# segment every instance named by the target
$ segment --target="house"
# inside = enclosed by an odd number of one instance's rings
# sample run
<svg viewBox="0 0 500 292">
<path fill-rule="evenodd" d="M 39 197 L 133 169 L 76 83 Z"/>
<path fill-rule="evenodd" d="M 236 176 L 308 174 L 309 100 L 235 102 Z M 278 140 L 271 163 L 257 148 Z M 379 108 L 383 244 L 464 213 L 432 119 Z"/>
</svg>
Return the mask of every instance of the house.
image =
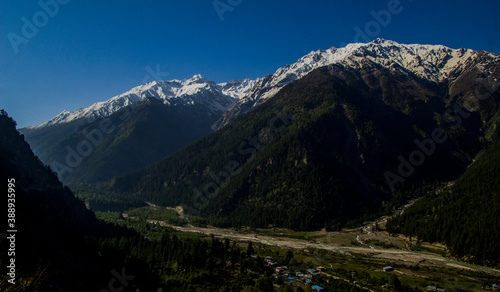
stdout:
<svg viewBox="0 0 500 292">
<path fill-rule="evenodd" d="M 430 286 L 426 286 L 426 289 L 429 291 L 436 291 L 437 289 L 437 287 L 435 286 L 428 285 Z"/>
<path fill-rule="evenodd" d="M 388 267 L 384 267 L 383 270 L 385 272 L 395 271 L 393 270 L 395 269 L 391 266 L 386 266 Z"/>
<path fill-rule="evenodd" d="M 316 271 L 317 269 L 319 272 L 323 272 L 327 270 L 326 269 L 325 267 L 317 267 Z"/>
<path fill-rule="evenodd" d="M 271 262 L 272 261 L 272 257 L 270 256 L 266 256 L 265 259 L 266 261 Z"/>
<path fill-rule="evenodd" d="M 283 274 L 288 271 L 288 268 L 285 266 L 278 266 L 277 268 L 276 266 L 275 272 L 278 274 Z"/>
<path fill-rule="evenodd" d="M 309 279 L 307 278 L 303 280 L 306 282 L 304 283 L 308 284 L 312 284 L 312 279 Z"/>
<path fill-rule="evenodd" d="M 308 268 L 307 273 L 313 276 L 319 275 L 320 274 L 317 270 L 313 269 L 309 269 Z"/>
<path fill-rule="evenodd" d="M 492 286 L 493 290 L 499 290 L 500 288 L 500 286 L 496 284 L 493 284 Z"/>
<path fill-rule="evenodd" d="M 286 280 L 291 281 L 295 280 L 295 278 L 291 277 L 287 277 Z"/>
<path fill-rule="evenodd" d="M 324 288 L 321 287 L 317 285 L 313 285 L 312 288 L 313 289 L 317 291 L 324 291 Z"/>
</svg>

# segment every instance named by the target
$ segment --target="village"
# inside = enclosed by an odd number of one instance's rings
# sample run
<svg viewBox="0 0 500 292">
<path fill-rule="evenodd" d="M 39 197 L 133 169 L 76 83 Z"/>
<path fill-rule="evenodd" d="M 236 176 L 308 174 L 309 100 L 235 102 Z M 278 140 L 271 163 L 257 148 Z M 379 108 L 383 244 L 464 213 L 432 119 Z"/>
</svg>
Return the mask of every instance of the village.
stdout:
<svg viewBox="0 0 500 292">
<path fill-rule="evenodd" d="M 311 286 L 312 289 L 316 291 L 326 291 L 323 287 L 317 285 L 314 281 L 314 277 L 320 275 L 321 273 L 326 271 L 326 268 L 322 267 L 307 269 L 306 273 L 298 272 L 292 273 L 287 266 L 278 266 L 278 262 L 273 262 L 273 258 L 271 256 L 267 256 L 265 259 L 267 266 L 272 268 L 275 267 L 273 277 L 280 283 L 293 282 L 291 281 L 301 282 Z"/>
<path fill-rule="evenodd" d="M 333 281 L 341 281 L 362 290 L 375 291 L 363 286 L 356 279 L 358 272 L 354 271 L 348 272 L 348 278 L 337 276 L 335 271 L 331 271 L 329 272 L 327 268 L 322 266 L 318 266 L 314 268 L 310 267 L 304 268 L 303 266 L 299 268 L 295 267 L 279 266 L 277 262 L 273 261 L 273 257 L 269 256 L 265 256 L 265 263 L 268 267 L 272 268 L 274 272 L 273 277 L 278 284 L 290 284 L 293 286 L 303 286 L 310 287 L 312 291 L 329 291 L 325 288 L 316 280 L 323 282 L 330 283 Z M 385 282 L 380 288 L 389 291 L 399 288 Z M 382 267 L 381 271 L 385 273 L 393 272 L 394 268 L 390 266 Z M 447 290 L 435 288 L 437 289 L 431 291 L 445 291 Z M 251 257 L 256 258 L 256 255 Z"/>
</svg>

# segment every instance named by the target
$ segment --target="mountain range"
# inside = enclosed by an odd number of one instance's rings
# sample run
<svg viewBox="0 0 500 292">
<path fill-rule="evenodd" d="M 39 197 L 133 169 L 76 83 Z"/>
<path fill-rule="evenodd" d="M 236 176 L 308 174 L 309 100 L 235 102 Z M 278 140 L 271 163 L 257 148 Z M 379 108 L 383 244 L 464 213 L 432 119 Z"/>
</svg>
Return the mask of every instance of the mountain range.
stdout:
<svg viewBox="0 0 500 292">
<path fill-rule="evenodd" d="M 184 206 L 187 212 L 202 215 L 208 223 L 216 225 L 281 226 L 297 229 L 337 228 L 375 214 L 383 202 L 394 202 L 412 190 L 457 179 L 474 160 L 477 154 L 497 139 L 500 131 L 499 93 L 500 56 L 488 52 L 449 48 L 438 45 L 401 44 L 377 38 L 374 42 L 350 44 L 343 48 L 314 51 L 270 75 L 255 80 L 247 79 L 217 84 L 199 75 L 186 80 L 156 81 L 139 86 L 123 94 L 74 112 L 64 112 L 43 125 L 21 129 L 34 151 L 69 185 L 84 193 L 91 189 L 110 196 L 147 201 L 162 205 Z"/>
<path fill-rule="evenodd" d="M 146 165 L 211 132 L 211 124 L 254 84 L 253 80 L 239 80 L 221 84 L 217 84 L 199 75 L 186 80 L 154 81 L 137 87 L 123 94 L 114 97 L 104 102 L 96 103 L 89 107 L 72 112 L 65 111 L 42 125 L 21 129 L 37 155 L 46 163 L 59 173 L 64 182 L 71 185 L 77 182 L 92 182 L 105 180 Z M 101 128 L 102 123 L 109 124 L 109 131 Z"/>
<path fill-rule="evenodd" d="M 468 166 L 479 152 L 498 136 L 499 97 L 494 80 L 498 78 L 498 64 L 493 57 L 481 52 L 448 84 L 444 85 L 429 81 L 401 67 L 386 68 L 374 62 L 369 62 L 357 69 L 341 64 L 334 64 L 316 69 L 306 76 L 288 85 L 267 101 L 215 133 L 199 140 L 154 164 L 128 175 L 116 178 L 104 185 L 102 192 L 128 195 L 164 205 L 181 205 L 193 214 L 201 214 L 209 224 L 224 226 L 252 226 L 257 227 L 278 226 L 296 229 L 326 228 L 335 229 L 374 213 L 384 201 L 389 202 L 400 195 L 425 186 L 455 180 Z M 466 103 L 470 93 L 482 91 L 492 92 L 488 99 L 478 100 L 478 108 L 472 108 Z M 478 70 L 478 64 L 486 64 L 495 74 L 485 78 L 493 83 L 485 82 L 483 72 Z M 467 75 L 482 76 L 468 79 Z"/>
<path fill-rule="evenodd" d="M 238 80 L 218 84 L 200 75 L 185 80 L 155 81 L 141 85 L 110 99 L 73 112 L 64 111 L 49 121 L 38 126 L 21 129 L 36 155 L 53 168 L 67 184 L 102 182 L 116 176 L 121 175 L 147 165 L 214 131 L 219 130 L 275 95 L 285 86 L 307 75 L 314 69 L 333 64 L 338 64 L 358 70 L 369 64 L 377 64 L 389 70 L 396 68 L 410 72 L 420 79 L 442 85 L 452 82 L 480 52 L 463 49 L 456 50 L 437 45 L 406 45 L 382 39 L 377 39 L 372 42 L 350 44 L 345 47 L 314 51 L 299 59 L 296 63 L 280 68 L 273 74 L 254 80 L 250 79 Z M 114 121 L 112 133 L 103 135 L 102 142 L 98 134 L 98 143 L 88 143 L 87 134 L 95 130 L 96 125 L 108 118 Z M 488 57 L 498 60 L 498 55 L 485 53 Z M 126 162 L 117 157 L 129 157 Z M 123 114 L 132 110 L 134 115 Z M 115 115 L 121 110 L 120 119 Z"/>
</svg>

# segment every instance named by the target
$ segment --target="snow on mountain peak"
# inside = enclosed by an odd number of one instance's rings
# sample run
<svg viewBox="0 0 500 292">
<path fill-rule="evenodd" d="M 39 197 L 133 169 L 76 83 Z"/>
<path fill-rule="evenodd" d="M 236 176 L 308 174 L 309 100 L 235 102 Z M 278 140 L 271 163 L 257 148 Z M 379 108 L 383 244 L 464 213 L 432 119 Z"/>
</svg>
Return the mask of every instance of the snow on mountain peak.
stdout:
<svg viewBox="0 0 500 292">
<path fill-rule="evenodd" d="M 352 43 L 341 48 L 331 47 L 330 49 L 313 51 L 293 63 L 280 68 L 273 74 L 260 79 L 253 88 L 230 109 L 213 125 L 213 129 L 219 129 L 252 108 L 257 106 L 276 94 L 286 85 L 306 75 L 317 68 L 337 63 L 350 67 L 355 68 L 377 64 L 392 70 L 399 68 L 410 72 L 420 77 L 437 83 L 444 82 L 452 72 L 465 66 L 465 62 L 474 57 L 475 51 L 464 49 L 453 49 L 440 45 L 400 44 L 394 41 L 378 38 L 368 43 Z"/>
<path fill-rule="evenodd" d="M 188 106 L 201 105 L 212 111 L 223 111 L 230 110 L 224 115 L 231 115 L 231 111 L 241 114 L 246 111 L 238 108 L 245 104 L 244 108 L 248 109 L 261 103 L 273 96 L 286 85 L 306 75 L 313 70 L 320 67 L 338 63 L 355 68 L 374 64 L 378 64 L 390 69 L 399 68 L 409 71 L 418 76 L 434 82 L 443 82 L 458 68 L 464 67 L 466 61 L 475 56 L 475 51 L 464 49 L 455 50 L 441 45 L 400 44 L 393 41 L 378 38 L 368 43 L 352 43 L 340 48 L 332 47 L 326 50 L 313 51 L 299 59 L 294 63 L 280 68 L 272 75 L 268 75 L 254 80 L 250 79 L 236 80 L 217 84 L 199 74 L 185 80 L 154 81 L 143 84 L 103 102 L 95 103 L 89 107 L 71 112 L 64 111 L 46 123 L 37 127 L 67 122 L 85 117 L 89 121 L 112 114 L 122 108 L 148 97 L 158 98 L 168 105 L 181 105 Z M 221 122 L 219 128 L 231 120 L 223 116 L 225 122 Z"/>
<path fill-rule="evenodd" d="M 256 79 L 251 79 L 247 78 L 249 79 L 235 80 L 218 84 L 224 94 L 232 97 L 239 100 L 240 99 L 244 97 L 261 79 L 262 78 Z"/>
<path fill-rule="evenodd" d="M 448 78 L 449 73 L 461 65 L 476 52 L 472 50 L 462 49 L 453 49 L 440 45 L 402 44 L 392 41 L 381 39 L 377 39 L 369 43 L 363 44 L 340 62 L 354 68 L 371 63 L 379 64 L 385 67 L 390 68 L 398 66 L 403 68 L 422 78 L 438 83 L 442 82 Z"/>
<path fill-rule="evenodd" d="M 453 69 L 463 63 L 462 61 L 470 57 L 475 51 L 462 49 L 458 50 L 451 49 L 440 45 L 426 45 L 414 44 L 406 45 L 400 44 L 394 41 L 378 38 L 368 43 L 352 43 L 340 48 L 332 47 L 327 50 L 321 50 L 313 51 L 301 58 L 295 63 L 279 68 L 272 77 L 272 81 L 266 82 L 267 91 L 263 93 L 262 88 L 258 90 L 261 95 L 259 99 L 267 99 L 277 93 L 284 85 L 301 78 L 313 70 L 320 67 L 337 63 L 343 63 L 350 66 L 358 67 L 368 62 L 377 63 L 387 67 L 390 67 L 396 64 L 409 70 L 420 77 L 437 82 L 443 81 Z M 250 94 L 249 98 L 255 101 L 256 97 Z"/>
<path fill-rule="evenodd" d="M 192 77 L 188 79 L 182 80 L 184 84 L 201 83 L 212 83 L 214 82 L 206 78 L 200 74 L 197 74 Z"/>
<path fill-rule="evenodd" d="M 190 78 L 182 80 L 158 81 L 153 81 L 137 86 L 126 92 L 105 101 L 95 103 L 89 107 L 76 110 L 72 112 L 65 110 L 49 121 L 33 128 L 37 128 L 84 119 L 89 123 L 99 118 L 106 117 L 123 108 L 146 98 L 155 98 L 161 100 L 164 104 L 172 106 L 193 106 L 197 105 L 204 106 L 210 111 L 224 111 L 233 105 L 242 96 L 248 91 L 248 87 L 253 86 L 252 82 L 249 79 L 235 88 L 230 86 L 224 90 L 221 86 L 206 78 L 199 74 Z"/>
</svg>

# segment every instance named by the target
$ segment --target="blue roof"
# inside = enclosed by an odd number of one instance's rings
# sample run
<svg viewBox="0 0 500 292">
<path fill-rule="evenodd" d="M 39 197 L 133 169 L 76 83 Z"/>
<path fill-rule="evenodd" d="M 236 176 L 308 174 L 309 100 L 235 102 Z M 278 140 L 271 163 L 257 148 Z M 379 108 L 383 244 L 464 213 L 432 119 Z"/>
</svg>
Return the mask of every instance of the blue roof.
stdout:
<svg viewBox="0 0 500 292">
<path fill-rule="evenodd" d="M 294 278 L 292 277 L 288 277 L 287 280 L 294 280 Z"/>
<path fill-rule="evenodd" d="M 323 290 L 325 289 L 319 286 L 315 285 L 311 287 L 318 290 Z"/>
<path fill-rule="evenodd" d="M 305 281 L 312 282 L 312 279 L 307 279 L 306 277 Z"/>
</svg>

